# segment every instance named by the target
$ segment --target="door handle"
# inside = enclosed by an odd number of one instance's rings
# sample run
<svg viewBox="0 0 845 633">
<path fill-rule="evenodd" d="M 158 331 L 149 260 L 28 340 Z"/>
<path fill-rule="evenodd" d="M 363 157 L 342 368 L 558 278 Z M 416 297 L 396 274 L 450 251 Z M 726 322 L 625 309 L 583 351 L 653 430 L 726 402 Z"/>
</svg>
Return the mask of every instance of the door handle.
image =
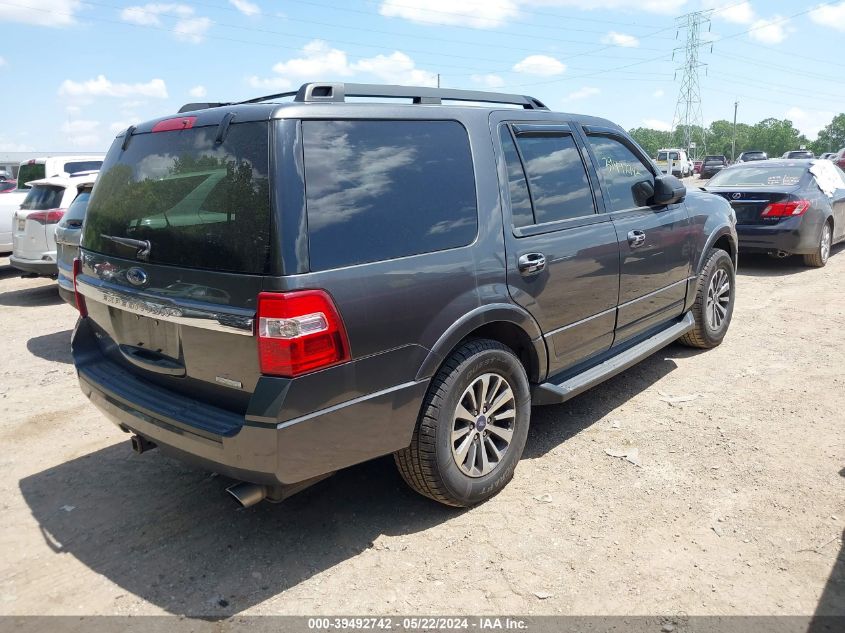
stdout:
<svg viewBox="0 0 845 633">
<path fill-rule="evenodd" d="M 631 230 L 627 236 L 628 242 L 631 248 L 636 248 L 643 245 L 645 243 L 646 235 L 644 231 L 640 230 Z"/>
<path fill-rule="evenodd" d="M 529 275 L 537 273 L 545 269 L 546 263 L 545 256 L 541 253 L 530 253 L 522 255 L 518 258 L 518 266 L 519 272 L 523 275 Z"/>
</svg>

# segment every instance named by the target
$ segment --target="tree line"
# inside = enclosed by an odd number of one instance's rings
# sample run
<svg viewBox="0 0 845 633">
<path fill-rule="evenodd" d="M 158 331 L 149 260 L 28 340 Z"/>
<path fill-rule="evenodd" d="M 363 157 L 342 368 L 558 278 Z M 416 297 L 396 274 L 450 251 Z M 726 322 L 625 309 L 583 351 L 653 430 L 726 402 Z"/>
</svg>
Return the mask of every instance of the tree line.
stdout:
<svg viewBox="0 0 845 633">
<path fill-rule="evenodd" d="M 778 158 L 785 152 L 804 147 L 814 152 L 817 156 L 825 152 L 835 152 L 845 146 L 845 112 L 834 117 L 830 124 L 823 128 L 815 140 L 810 141 L 787 119 L 768 118 L 753 125 L 736 123 L 736 157 L 743 151 L 758 150 L 766 152 L 770 158 Z M 660 148 L 683 147 L 683 131 L 680 126 L 673 131 L 665 131 L 641 127 L 629 130 L 631 135 L 653 159 Z M 730 160 L 733 135 L 733 123 L 726 120 L 716 120 L 703 130 L 706 141 L 706 154 L 727 156 Z M 698 128 L 692 136 L 701 138 L 702 129 Z M 699 150 L 698 155 L 703 155 L 704 151 Z"/>
</svg>

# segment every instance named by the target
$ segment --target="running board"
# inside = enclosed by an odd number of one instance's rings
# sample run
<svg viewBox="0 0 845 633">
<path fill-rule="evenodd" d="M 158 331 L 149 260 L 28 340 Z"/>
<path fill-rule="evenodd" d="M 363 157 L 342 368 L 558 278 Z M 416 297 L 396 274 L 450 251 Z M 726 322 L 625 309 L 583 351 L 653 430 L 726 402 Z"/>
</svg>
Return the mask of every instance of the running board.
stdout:
<svg viewBox="0 0 845 633">
<path fill-rule="evenodd" d="M 560 404 L 631 367 L 660 349 L 668 345 L 694 328 L 694 318 L 691 312 L 687 312 L 677 323 L 613 357 L 570 378 L 560 384 L 546 382 L 535 386 L 532 393 L 532 405 Z"/>
</svg>

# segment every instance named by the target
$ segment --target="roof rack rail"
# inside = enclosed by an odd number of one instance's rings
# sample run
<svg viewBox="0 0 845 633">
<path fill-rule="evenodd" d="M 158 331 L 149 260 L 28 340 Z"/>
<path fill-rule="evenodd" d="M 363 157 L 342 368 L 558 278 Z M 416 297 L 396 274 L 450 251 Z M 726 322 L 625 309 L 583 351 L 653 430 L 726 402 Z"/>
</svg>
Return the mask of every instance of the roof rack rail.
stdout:
<svg viewBox="0 0 845 633">
<path fill-rule="evenodd" d="M 441 104 L 443 100 L 521 105 L 524 109 L 548 109 L 542 102 L 535 98 L 525 95 L 453 89 L 391 85 L 344 83 L 322 83 L 316 82 L 302 85 L 294 98 L 295 102 L 344 102 L 347 97 L 407 98 L 416 104 Z"/>
<path fill-rule="evenodd" d="M 313 82 L 304 84 L 297 91 L 278 93 L 233 103 L 191 103 L 180 108 L 179 113 L 215 107 L 257 103 L 287 97 L 294 97 L 293 101 L 301 103 L 344 103 L 347 97 L 395 98 L 410 98 L 414 104 L 431 104 L 440 105 L 444 101 L 458 101 L 518 105 L 526 109 L 549 110 L 539 99 L 526 95 L 440 88 L 334 82 Z"/>
</svg>

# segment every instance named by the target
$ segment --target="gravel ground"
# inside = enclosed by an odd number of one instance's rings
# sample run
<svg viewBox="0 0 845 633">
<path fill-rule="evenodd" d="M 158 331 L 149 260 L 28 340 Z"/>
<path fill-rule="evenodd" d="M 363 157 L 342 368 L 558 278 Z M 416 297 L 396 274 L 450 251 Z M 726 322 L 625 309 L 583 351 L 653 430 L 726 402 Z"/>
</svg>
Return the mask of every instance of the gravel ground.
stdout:
<svg viewBox="0 0 845 633">
<path fill-rule="evenodd" d="M 0 487 L 4 525 L 0 540 L 0 614 L 427 614 L 845 614 L 845 553 L 842 542 L 845 519 L 845 249 L 839 247 L 825 269 L 805 269 L 798 260 L 742 259 L 733 325 L 723 346 L 704 353 L 673 345 L 603 385 L 563 405 L 535 409 L 526 452 L 511 484 L 497 498 L 469 511 L 444 508 L 405 489 L 389 457 L 348 469 L 279 505 L 237 509 L 224 491 L 226 481 L 153 453 L 133 455 L 128 440 L 80 395 L 68 349 L 75 312 L 59 300 L 52 280 L 22 279 L 0 258 L 0 305 L 5 353 L 0 378 Z"/>
</svg>

